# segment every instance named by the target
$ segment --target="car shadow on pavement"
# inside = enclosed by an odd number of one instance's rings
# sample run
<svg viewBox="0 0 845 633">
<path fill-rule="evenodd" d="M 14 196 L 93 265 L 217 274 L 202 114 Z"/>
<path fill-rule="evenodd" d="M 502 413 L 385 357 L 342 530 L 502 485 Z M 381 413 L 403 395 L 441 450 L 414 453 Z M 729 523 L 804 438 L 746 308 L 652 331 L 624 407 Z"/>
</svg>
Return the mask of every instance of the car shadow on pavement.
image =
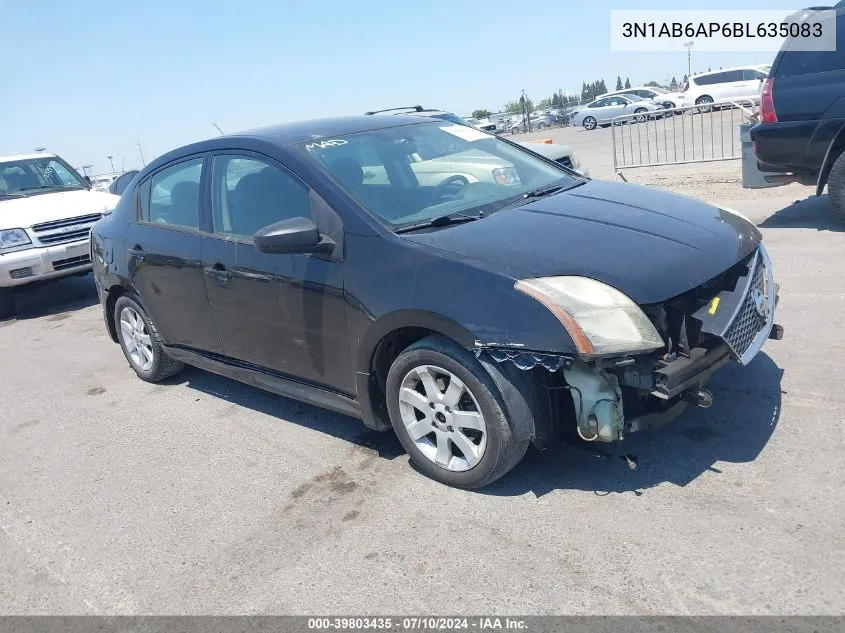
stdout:
<svg viewBox="0 0 845 633">
<path fill-rule="evenodd" d="M 838 215 L 831 205 L 829 196 L 826 194 L 821 196 L 812 195 L 806 199 L 798 200 L 786 207 L 777 211 L 757 226 L 763 228 L 807 228 L 822 231 L 845 232 L 845 219 Z"/>
<path fill-rule="evenodd" d="M 371 431 L 360 420 L 276 394 L 187 365 L 178 375 L 160 384 L 182 385 L 238 406 L 243 407 L 277 418 L 280 423 L 294 423 L 377 452 L 378 456 L 390 460 L 406 454 L 394 432 Z"/>
<path fill-rule="evenodd" d="M 588 443 L 577 439 L 567 439 L 545 451 L 530 450 L 523 461 L 510 473 L 479 492 L 484 494 L 508 496 L 533 493 L 538 497 L 557 489 L 570 489 L 591 491 L 598 495 L 631 492 L 638 496 L 663 482 L 684 487 L 706 472 L 721 473 L 715 462 L 743 463 L 753 461 L 765 447 L 779 420 L 781 405 L 781 380 L 783 372 L 765 353 L 761 353 L 746 368 L 732 363 L 715 374 L 708 386 L 714 395 L 713 405 L 708 409 L 689 409 L 677 420 L 663 428 L 629 435 L 622 442 L 611 444 Z"/>
<path fill-rule="evenodd" d="M 17 320 L 31 319 L 60 314 L 82 309 L 97 304 L 99 300 L 92 274 L 82 276 L 64 278 L 31 286 L 26 286 L 16 289 L 15 297 L 16 313 L 10 320 Z"/>
</svg>

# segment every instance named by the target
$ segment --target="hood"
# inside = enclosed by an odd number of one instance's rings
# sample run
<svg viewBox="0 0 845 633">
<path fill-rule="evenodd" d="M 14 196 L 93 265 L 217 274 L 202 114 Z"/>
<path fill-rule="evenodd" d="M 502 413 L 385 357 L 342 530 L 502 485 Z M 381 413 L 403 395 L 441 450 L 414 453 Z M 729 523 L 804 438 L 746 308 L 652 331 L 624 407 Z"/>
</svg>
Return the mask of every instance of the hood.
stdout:
<svg viewBox="0 0 845 633">
<path fill-rule="evenodd" d="M 104 192 L 92 190 L 72 190 L 38 194 L 23 198 L 13 198 L 0 200 L 0 228 L 27 228 L 39 223 L 97 213 L 102 213 L 106 210 L 113 210 L 119 201 L 119 196 Z"/>
<path fill-rule="evenodd" d="M 674 297 L 719 275 L 753 251 L 762 238 L 756 227 L 736 214 L 690 198 L 636 185 L 599 181 L 590 181 L 571 190 L 540 199 L 516 208 L 495 213 L 484 219 L 425 232 L 404 234 L 403 238 L 448 252 L 482 267 L 516 279 L 560 275 L 578 275 L 597 279 L 618 289 L 640 304 L 654 303 Z"/>
</svg>

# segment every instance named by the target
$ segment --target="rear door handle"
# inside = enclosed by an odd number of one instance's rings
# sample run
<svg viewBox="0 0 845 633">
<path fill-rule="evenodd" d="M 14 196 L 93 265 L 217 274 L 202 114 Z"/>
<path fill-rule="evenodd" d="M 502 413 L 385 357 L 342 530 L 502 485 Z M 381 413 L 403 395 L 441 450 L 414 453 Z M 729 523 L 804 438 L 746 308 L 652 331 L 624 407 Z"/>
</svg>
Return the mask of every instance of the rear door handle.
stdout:
<svg viewBox="0 0 845 633">
<path fill-rule="evenodd" d="M 204 267 L 204 273 L 208 276 L 212 277 L 220 284 L 226 284 L 231 280 L 232 276 L 231 272 L 227 270 L 225 266 L 219 263 L 217 263 L 210 267 Z"/>
</svg>

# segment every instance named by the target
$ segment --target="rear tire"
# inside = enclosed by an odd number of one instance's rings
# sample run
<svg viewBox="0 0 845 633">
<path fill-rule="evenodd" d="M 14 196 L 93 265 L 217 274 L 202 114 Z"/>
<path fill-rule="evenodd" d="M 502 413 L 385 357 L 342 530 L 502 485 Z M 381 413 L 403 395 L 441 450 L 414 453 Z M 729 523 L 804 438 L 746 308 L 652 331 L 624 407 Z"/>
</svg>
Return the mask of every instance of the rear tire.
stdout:
<svg viewBox="0 0 845 633">
<path fill-rule="evenodd" d="M 597 121 L 593 116 L 588 116 L 583 119 L 582 124 L 585 130 L 594 130 L 597 125 Z"/>
<path fill-rule="evenodd" d="M 828 191 L 830 200 L 834 210 L 841 218 L 845 219 L 845 152 L 842 152 L 834 163 L 829 174 L 828 185 Z"/>
<path fill-rule="evenodd" d="M 415 343 L 400 353 L 390 368 L 386 383 L 387 402 L 390 419 L 398 438 L 419 470 L 436 481 L 451 486 L 470 489 L 486 486 L 510 471 L 524 456 L 530 441 L 514 439 L 507 409 L 492 378 L 473 354 L 442 336 L 430 336 Z"/>
<path fill-rule="evenodd" d="M 698 110 L 700 113 L 704 113 L 711 112 L 713 108 L 711 104 L 715 101 L 709 96 L 702 96 L 695 100 L 695 105 L 699 106 Z"/>
<path fill-rule="evenodd" d="M 10 287 L 2 287 L 0 290 L 0 319 L 5 319 L 15 315 L 14 289 Z"/>
<path fill-rule="evenodd" d="M 183 363 L 172 358 L 165 351 L 160 337 L 150 318 L 137 300 L 129 295 L 123 295 L 116 300 L 114 312 L 114 320 L 121 348 L 130 366 L 143 381 L 154 383 L 171 377 L 183 369 Z"/>
</svg>

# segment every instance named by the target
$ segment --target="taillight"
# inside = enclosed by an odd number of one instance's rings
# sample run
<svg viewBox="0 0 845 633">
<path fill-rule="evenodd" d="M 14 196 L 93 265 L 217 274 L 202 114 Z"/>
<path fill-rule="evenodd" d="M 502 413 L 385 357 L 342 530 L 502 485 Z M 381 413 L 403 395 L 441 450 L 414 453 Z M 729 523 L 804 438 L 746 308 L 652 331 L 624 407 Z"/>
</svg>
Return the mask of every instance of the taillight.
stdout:
<svg viewBox="0 0 845 633">
<path fill-rule="evenodd" d="M 778 121 L 773 101 L 773 78 L 769 77 L 765 81 L 762 88 L 761 95 L 760 120 L 763 122 L 776 122 Z"/>
</svg>

